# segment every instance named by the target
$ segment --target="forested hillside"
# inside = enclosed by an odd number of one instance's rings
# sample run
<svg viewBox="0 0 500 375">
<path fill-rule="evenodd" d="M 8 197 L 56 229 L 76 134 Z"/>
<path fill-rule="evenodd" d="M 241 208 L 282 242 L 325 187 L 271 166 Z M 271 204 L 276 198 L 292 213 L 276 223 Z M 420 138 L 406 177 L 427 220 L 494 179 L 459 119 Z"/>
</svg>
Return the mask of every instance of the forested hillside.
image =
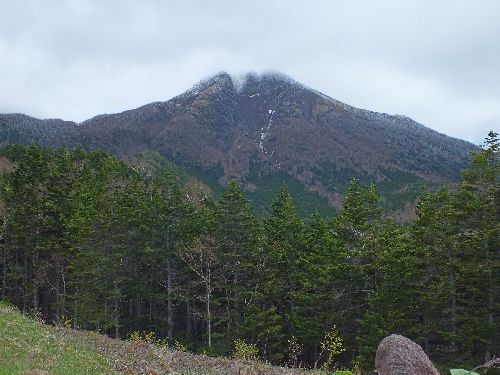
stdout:
<svg viewBox="0 0 500 375">
<path fill-rule="evenodd" d="M 235 343 L 273 363 L 294 366 L 372 370 L 377 343 L 389 333 L 399 333 L 419 342 L 437 366 L 478 365 L 499 351 L 499 228 L 500 202 L 498 134 L 491 132 L 483 150 L 473 154 L 470 165 L 455 191 L 428 191 L 421 195 L 413 225 L 403 227 L 385 218 L 377 188 L 352 178 L 337 217 L 324 217 L 317 213 L 305 220 L 297 215 L 293 199 L 285 184 L 276 192 L 268 217 L 257 218 L 235 179 L 216 201 L 193 187 L 183 191 L 169 171 L 157 176 L 127 165 L 104 153 L 9 145 L 2 150 L 0 259 L 1 279 L 0 297 L 26 311 L 37 310 L 47 322 L 59 322 L 125 339 L 135 332 L 153 332 L 157 337 L 184 344 L 192 351 L 224 356 L 234 351 Z"/>
<path fill-rule="evenodd" d="M 475 145 L 437 132 L 405 116 L 380 113 L 357 108 L 331 98 L 280 74 L 248 74 L 238 79 L 226 73 L 220 73 L 198 83 L 191 89 L 167 101 L 151 103 L 120 113 L 99 115 L 80 123 L 55 119 L 42 120 L 19 114 L 0 114 L 0 143 L 38 144 L 53 148 L 81 148 L 87 151 L 104 151 L 124 160 L 155 154 L 202 181 L 216 193 L 226 187 L 231 179 L 238 179 L 240 186 L 259 213 L 268 214 L 274 193 L 284 180 L 296 199 L 299 214 L 303 219 L 318 210 L 325 215 L 331 215 L 338 210 L 350 180 L 354 176 L 364 184 L 372 182 L 376 185 L 386 211 L 402 221 L 412 218 L 414 204 L 424 185 L 439 183 L 456 184 L 460 177 L 460 170 L 466 167 L 469 153 L 479 149 Z"/>
</svg>

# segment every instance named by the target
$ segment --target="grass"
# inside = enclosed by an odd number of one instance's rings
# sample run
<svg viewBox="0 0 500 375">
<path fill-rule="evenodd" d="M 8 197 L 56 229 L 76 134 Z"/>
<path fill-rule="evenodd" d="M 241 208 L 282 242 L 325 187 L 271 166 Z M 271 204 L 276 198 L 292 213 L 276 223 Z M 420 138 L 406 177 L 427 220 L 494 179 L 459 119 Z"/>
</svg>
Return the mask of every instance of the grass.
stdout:
<svg viewBox="0 0 500 375">
<path fill-rule="evenodd" d="M 270 375 L 321 374 L 317 372 L 272 366 L 262 362 L 248 360 L 227 358 L 216 358 L 174 350 L 168 347 L 161 347 L 142 341 L 127 341 L 117 340 L 95 333 L 45 325 L 33 318 L 22 315 L 18 310 L 7 304 L 0 302 L 0 374 L 28 374 L 32 375 L 55 374 L 165 374 L 173 375 L 184 374 L 202 375 L 222 374 L 253 374 Z"/>
<path fill-rule="evenodd" d="M 29 317 L 24 316 L 14 308 L 4 303 L 0 303 L 0 374 L 91 374 L 116 374 L 109 359 L 92 348 L 89 342 L 80 335 L 74 335 L 68 334 L 69 330 L 46 326 Z"/>
</svg>

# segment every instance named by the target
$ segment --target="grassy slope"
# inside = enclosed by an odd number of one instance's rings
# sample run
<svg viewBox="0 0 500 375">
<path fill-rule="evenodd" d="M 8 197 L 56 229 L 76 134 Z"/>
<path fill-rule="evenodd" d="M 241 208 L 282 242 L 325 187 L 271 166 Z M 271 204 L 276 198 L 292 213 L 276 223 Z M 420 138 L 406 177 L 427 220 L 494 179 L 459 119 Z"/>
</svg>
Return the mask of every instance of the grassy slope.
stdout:
<svg viewBox="0 0 500 375">
<path fill-rule="evenodd" d="M 2 303 L 0 307 L 0 374 L 44 374 L 48 373 L 55 374 L 108 374 L 117 373 L 112 370 L 111 362 L 104 356 L 92 348 L 82 335 L 68 335 L 69 331 L 46 326 L 21 314 L 13 308 Z"/>
<path fill-rule="evenodd" d="M 44 325 L 31 318 L 24 316 L 13 307 L 0 302 L 0 374 L 107 374 L 228 374 L 313 374 L 313 372 L 270 366 L 262 363 L 224 358 L 215 358 L 176 351 L 165 347 L 159 347 L 142 342 L 136 342 L 116 340 L 94 333 Z"/>
</svg>

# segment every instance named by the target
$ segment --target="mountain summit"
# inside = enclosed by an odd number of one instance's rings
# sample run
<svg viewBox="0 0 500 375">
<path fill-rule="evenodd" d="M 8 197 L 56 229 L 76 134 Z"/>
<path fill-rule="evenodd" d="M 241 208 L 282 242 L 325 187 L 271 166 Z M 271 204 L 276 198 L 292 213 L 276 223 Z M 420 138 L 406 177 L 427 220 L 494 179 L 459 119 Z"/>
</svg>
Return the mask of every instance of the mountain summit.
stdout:
<svg viewBox="0 0 500 375">
<path fill-rule="evenodd" d="M 103 150 L 127 158 L 153 151 L 173 162 L 223 185 L 232 177 L 239 178 L 246 189 L 258 195 L 267 189 L 266 181 L 293 181 L 307 190 L 318 194 L 335 207 L 339 206 L 341 196 L 349 179 L 354 176 L 365 182 L 372 181 L 381 187 L 388 203 L 394 196 L 405 204 L 417 194 L 408 194 L 416 184 L 437 182 L 452 183 L 458 180 L 460 171 L 468 164 L 469 153 L 478 148 L 470 143 L 441 134 L 422 125 L 405 116 L 373 112 L 349 106 L 303 85 L 281 74 L 248 74 L 236 79 L 224 72 L 200 82 L 184 93 L 165 102 L 157 102 L 116 114 L 100 115 L 79 124 L 60 120 L 40 120 L 18 114 L 0 115 L 0 142 L 37 143 L 51 147 L 78 147 Z"/>
</svg>

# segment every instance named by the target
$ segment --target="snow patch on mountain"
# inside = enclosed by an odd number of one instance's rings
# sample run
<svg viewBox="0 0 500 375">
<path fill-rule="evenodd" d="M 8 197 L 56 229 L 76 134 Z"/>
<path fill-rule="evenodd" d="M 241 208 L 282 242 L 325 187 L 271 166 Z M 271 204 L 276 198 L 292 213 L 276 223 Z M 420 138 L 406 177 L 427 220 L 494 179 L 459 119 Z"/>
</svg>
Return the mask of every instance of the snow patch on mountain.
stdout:
<svg viewBox="0 0 500 375">
<path fill-rule="evenodd" d="M 269 118 L 267 125 L 268 126 L 263 126 L 260 131 L 261 137 L 260 135 L 259 148 L 260 148 L 262 152 L 267 153 L 264 149 L 264 141 L 267 137 L 269 134 L 271 127 L 273 123 L 273 116 L 276 111 L 272 109 L 268 110 Z"/>
</svg>

